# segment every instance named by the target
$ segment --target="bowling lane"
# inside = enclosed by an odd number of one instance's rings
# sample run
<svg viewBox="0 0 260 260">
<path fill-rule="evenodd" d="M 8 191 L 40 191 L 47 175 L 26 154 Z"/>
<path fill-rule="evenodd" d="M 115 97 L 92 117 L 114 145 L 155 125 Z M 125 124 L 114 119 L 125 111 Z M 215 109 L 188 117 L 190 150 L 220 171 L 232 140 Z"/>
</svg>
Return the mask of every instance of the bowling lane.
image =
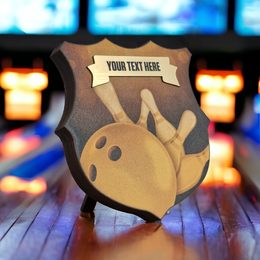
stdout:
<svg viewBox="0 0 260 260">
<path fill-rule="evenodd" d="M 0 177 L 12 173 L 12 175 L 16 175 L 14 172 L 16 168 L 22 169 L 21 166 L 33 168 L 33 164 L 37 163 L 38 165 L 47 165 L 52 162 L 50 153 L 54 154 L 53 163 L 58 159 L 63 156 L 62 147 L 58 138 L 53 134 L 56 126 L 61 116 L 64 104 L 64 94 L 53 94 L 51 101 L 51 105 L 47 114 L 39 121 L 34 124 L 29 125 L 22 128 L 15 129 L 1 134 L 0 137 Z M 29 178 L 33 177 L 33 173 L 27 174 L 19 177 Z M 21 175 L 21 172 L 17 175 Z M 37 169 L 38 173 L 39 169 Z"/>
<path fill-rule="evenodd" d="M 258 94 L 252 99 L 248 99 L 245 106 L 244 111 L 239 121 L 238 125 L 240 130 L 233 134 L 234 141 L 235 145 L 235 165 L 240 171 L 246 185 L 246 191 L 250 194 L 260 199 L 260 176 L 259 172 L 260 166 L 260 125 L 259 94 Z"/>
<path fill-rule="evenodd" d="M 234 135 L 235 145 L 235 164 L 240 170 L 243 179 L 246 185 L 247 192 L 251 193 L 259 199 L 260 197 L 260 176 L 259 172 L 260 166 L 260 148 L 259 144 L 250 139 L 246 136 L 239 134 Z"/>
<path fill-rule="evenodd" d="M 136 216 L 120 212 L 98 204 L 95 210 L 95 218 L 83 218 L 78 215 L 84 195 L 72 179 L 64 159 L 58 164 L 54 165 L 45 172 L 48 183 L 48 188 L 46 192 L 39 195 L 27 194 L 23 192 L 11 193 L 0 193 L 0 256 L 8 259 L 157 259 L 257 259 L 259 247 L 260 217 L 260 204 L 253 198 L 246 197 L 239 186 L 233 186 L 219 183 L 212 185 L 205 184 L 189 197 L 172 209 L 169 215 L 165 216 L 161 223 L 146 223 Z"/>
<path fill-rule="evenodd" d="M 45 192 L 51 179 L 55 179 L 57 176 L 50 176 L 53 167 L 57 167 L 64 159 L 64 155 L 62 146 L 57 136 L 53 133 L 62 112 L 64 101 L 64 95 L 57 94 L 59 95 L 53 95 L 49 112 L 39 121 L 34 124 L 28 125 L 22 128 L 12 130 L 1 135 L 0 142 L 0 191 L 4 193 L 10 193 L 12 198 L 12 193 L 20 192 L 35 195 Z M 18 197 L 18 202 L 21 200 Z"/>
<path fill-rule="evenodd" d="M 54 130 L 57 125 L 62 113 L 64 104 L 64 95 L 55 93 L 52 97 L 50 108 L 47 114 L 45 114 L 41 120 L 33 124 L 7 132 L 0 133 L 0 174 L 1 176 L 6 169 L 14 164 L 17 164 L 17 160 L 22 161 L 26 158 L 30 157 L 30 152 L 35 153 L 35 150 L 40 149 L 44 146 L 54 142 L 58 143 L 58 138 L 53 137 Z"/>
</svg>

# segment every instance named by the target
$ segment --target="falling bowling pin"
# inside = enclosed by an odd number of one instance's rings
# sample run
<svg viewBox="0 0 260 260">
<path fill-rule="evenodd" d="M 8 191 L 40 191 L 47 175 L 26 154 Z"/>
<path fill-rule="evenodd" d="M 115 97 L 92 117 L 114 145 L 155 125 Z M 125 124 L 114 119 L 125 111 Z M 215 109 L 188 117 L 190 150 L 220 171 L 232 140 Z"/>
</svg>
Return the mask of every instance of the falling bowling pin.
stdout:
<svg viewBox="0 0 260 260">
<path fill-rule="evenodd" d="M 107 108 L 110 112 L 116 122 L 125 123 L 133 123 L 129 117 L 127 115 L 121 105 L 117 95 L 113 86 L 111 82 L 102 85 L 94 88 L 95 93 L 96 93 L 103 103 Z M 148 108 L 142 100 L 140 116 L 138 121 L 136 124 L 145 128 L 147 128 L 147 118 L 149 113 L 149 109 Z"/>
<path fill-rule="evenodd" d="M 184 111 L 181 117 L 179 125 L 177 129 L 176 135 L 174 137 L 164 144 L 172 159 L 178 176 L 178 172 L 180 167 L 181 158 L 185 155 L 184 145 L 183 147 L 184 142 L 188 136 L 195 126 L 196 124 L 196 118 L 195 114 L 191 111 L 189 110 L 185 110 L 187 111 Z"/>
<path fill-rule="evenodd" d="M 147 129 L 147 120 L 149 113 L 150 112 L 148 107 L 147 106 L 144 102 L 145 101 L 142 101 L 141 106 L 141 110 L 138 122 L 136 124 L 142 127 Z"/>
<path fill-rule="evenodd" d="M 121 105 L 119 99 L 111 82 L 109 82 L 94 88 L 94 90 L 97 95 L 110 112 L 113 117 L 114 121 L 120 123 L 133 123 L 132 121 L 127 115 Z M 145 103 L 142 101 L 141 107 L 141 111 L 139 119 L 137 123 L 136 124 L 145 128 L 147 128 L 147 119 L 149 112 L 149 110 Z"/>
<path fill-rule="evenodd" d="M 181 194 L 191 189 L 195 186 L 197 185 L 201 178 L 203 171 L 204 168 L 209 159 L 209 156 L 210 150 L 208 145 L 202 152 L 195 154 L 190 154 L 183 156 L 181 160 L 179 172 L 177 176 L 177 194 Z"/>
<path fill-rule="evenodd" d="M 164 144 L 174 137 L 176 133 L 176 128 L 162 116 L 156 104 L 153 96 L 151 92 L 147 89 L 143 89 L 141 92 L 141 97 L 143 101 L 149 109 L 151 112 L 155 121 L 156 134 L 160 141 Z"/>
<path fill-rule="evenodd" d="M 113 86 L 111 82 L 108 82 L 104 84 L 93 88 L 95 92 L 100 99 L 110 112 L 116 122 L 125 123 L 133 123 L 129 117 L 127 115 L 122 107 L 120 103 L 117 95 Z"/>
</svg>

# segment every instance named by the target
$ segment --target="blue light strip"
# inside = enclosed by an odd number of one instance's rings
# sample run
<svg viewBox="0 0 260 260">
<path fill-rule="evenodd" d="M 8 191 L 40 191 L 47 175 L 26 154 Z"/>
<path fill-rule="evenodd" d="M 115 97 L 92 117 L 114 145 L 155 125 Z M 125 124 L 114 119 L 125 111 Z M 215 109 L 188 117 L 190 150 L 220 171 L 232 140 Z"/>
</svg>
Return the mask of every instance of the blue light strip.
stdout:
<svg viewBox="0 0 260 260">
<path fill-rule="evenodd" d="M 17 165 L 10 169 L 6 175 L 9 175 L 19 177 L 25 179 L 32 179 L 44 172 L 46 170 L 54 164 L 58 162 L 62 159 L 64 158 L 63 148 L 62 148 L 61 144 L 58 144 L 43 152 L 29 160 Z"/>
<path fill-rule="evenodd" d="M 1 1 L 0 14 L 0 34 L 59 34 L 57 35 L 72 34 L 78 30 L 79 24 L 79 0 L 10 0 L 5 1 Z"/>
</svg>

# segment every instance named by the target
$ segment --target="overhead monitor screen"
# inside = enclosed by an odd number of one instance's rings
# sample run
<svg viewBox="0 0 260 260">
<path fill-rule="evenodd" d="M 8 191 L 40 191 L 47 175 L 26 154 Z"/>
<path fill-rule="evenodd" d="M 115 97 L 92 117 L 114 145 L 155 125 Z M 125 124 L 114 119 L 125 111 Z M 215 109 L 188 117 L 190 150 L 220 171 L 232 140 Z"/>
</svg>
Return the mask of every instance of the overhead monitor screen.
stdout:
<svg viewBox="0 0 260 260">
<path fill-rule="evenodd" d="M 79 23 L 79 0 L 0 0 L 0 34 L 71 34 L 77 31 Z"/>
<path fill-rule="evenodd" d="M 236 1 L 235 20 L 235 29 L 238 34 L 248 36 L 255 36 L 260 35 L 260 0 L 238 0 Z"/>
<path fill-rule="evenodd" d="M 172 35 L 195 34 L 220 34 L 225 32 L 227 24 L 227 0 L 138 0 L 89 0 L 88 16 L 88 29 L 92 34 L 101 35 Z"/>
</svg>

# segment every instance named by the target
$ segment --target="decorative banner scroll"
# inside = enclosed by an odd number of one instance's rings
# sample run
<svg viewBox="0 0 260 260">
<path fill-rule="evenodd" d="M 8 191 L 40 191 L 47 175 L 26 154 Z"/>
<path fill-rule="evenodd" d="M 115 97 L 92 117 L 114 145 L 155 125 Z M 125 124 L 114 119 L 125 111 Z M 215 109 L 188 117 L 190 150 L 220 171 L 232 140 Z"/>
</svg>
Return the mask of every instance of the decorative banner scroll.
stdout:
<svg viewBox="0 0 260 260">
<path fill-rule="evenodd" d="M 110 81 L 108 77 L 113 76 L 160 76 L 164 82 L 177 86 L 180 86 L 176 75 L 177 66 L 171 65 L 168 57 L 154 57 L 132 56 L 112 56 L 94 55 L 94 63 L 88 67 L 93 76 L 92 88 L 106 83 Z"/>
</svg>

